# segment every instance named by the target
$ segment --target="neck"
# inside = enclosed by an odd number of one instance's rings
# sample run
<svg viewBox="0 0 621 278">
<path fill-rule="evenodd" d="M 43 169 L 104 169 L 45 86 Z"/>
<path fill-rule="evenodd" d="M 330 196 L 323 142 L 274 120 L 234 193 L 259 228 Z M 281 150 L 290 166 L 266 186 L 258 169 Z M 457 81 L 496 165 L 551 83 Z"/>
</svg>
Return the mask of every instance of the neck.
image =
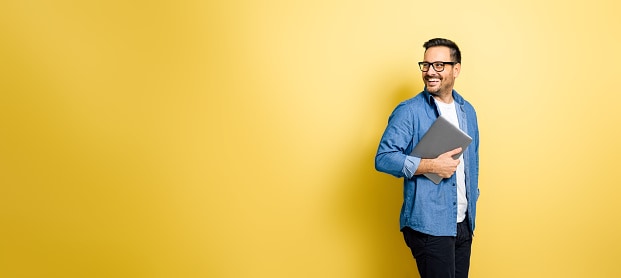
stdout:
<svg viewBox="0 0 621 278">
<path fill-rule="evenodd" d="M 432 94 L 435 100 L 448 104 L 452 103 L 453 101 L 452 91 L 448 93 L 446 93 Z"/>
</svg>

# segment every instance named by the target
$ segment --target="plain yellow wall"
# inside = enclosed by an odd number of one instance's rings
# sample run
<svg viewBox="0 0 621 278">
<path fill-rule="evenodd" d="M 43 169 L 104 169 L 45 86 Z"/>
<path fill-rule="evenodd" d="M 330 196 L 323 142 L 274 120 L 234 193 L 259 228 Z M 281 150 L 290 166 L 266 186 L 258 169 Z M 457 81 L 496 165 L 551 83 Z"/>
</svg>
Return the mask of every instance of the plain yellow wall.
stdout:
<svg viewBox="0 0 621 278">
<path fill-rule="evenodd" d="M 423 58 L 422 42 L 437 36 L 455 40 L 463 50 L 463 66 L 455 88 L 477 107 L 481 132 L 481 195 L 470 277 L 620 277 L 619 162 L 621 143 L 618 82 L 621 71 L 620 5 L 613 1 L 352 1 L 28 1 L 10 0 L 0 3 L 0 277 L 417 277 L 415 264 L 398 230 L 402 180 L 374 171 L 373 158 L 388 116 L 397 104 L 423 90 L 416 63 Z"/>
</svg>

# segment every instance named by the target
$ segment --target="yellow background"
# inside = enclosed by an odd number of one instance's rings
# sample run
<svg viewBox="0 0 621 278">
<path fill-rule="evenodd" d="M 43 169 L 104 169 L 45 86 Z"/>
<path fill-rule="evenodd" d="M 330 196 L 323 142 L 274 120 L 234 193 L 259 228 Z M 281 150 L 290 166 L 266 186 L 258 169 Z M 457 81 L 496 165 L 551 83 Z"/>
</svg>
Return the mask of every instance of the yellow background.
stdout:
<svg viewBox="0 0 621 278">
<path fill-rule="evenodd" d="M 477 107 L 481 136 L 481 195 L 470 277 L 620 277 L 621 225 L 619 219 L 620 100 L 618 88 L 621 54 L 619 4 L 610 0 L 546 1 L 289 1 L 29 1 L 7 0 L 0 2 L 0 277 L 417 277 L 415 263 L 398 230 L 402 180 L 374 171 L 373 158 L 389 113 L 401 101 L 417 94 L 423 88 L 416 62 L 422 59 L 422 42 L 434 37 L 455 39 L 463 51 L 463 66 L 455 88 Z"/>
</svg>

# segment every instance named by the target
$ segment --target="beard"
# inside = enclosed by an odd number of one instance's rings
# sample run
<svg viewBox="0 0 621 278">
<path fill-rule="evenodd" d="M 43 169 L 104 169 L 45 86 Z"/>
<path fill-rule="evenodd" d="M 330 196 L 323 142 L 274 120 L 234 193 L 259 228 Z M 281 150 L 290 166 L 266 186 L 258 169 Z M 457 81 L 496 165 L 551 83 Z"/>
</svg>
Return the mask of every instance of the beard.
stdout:
<svg viewBox="0 0 621 278">
<path fill-rule="evenodd" d="M 425 81 L 426 89 L 429 93 L 435 96 L 439 96 L 445 94 L 451 94 L 454 82 L 452 82 L 449 78 L 435 77 L 425 77 Z M 435 84 L 431 86 L 428 85 L 432 82 L 428 79 L 436 79 L 440 81 L 433 82 Z"/>
</svg>

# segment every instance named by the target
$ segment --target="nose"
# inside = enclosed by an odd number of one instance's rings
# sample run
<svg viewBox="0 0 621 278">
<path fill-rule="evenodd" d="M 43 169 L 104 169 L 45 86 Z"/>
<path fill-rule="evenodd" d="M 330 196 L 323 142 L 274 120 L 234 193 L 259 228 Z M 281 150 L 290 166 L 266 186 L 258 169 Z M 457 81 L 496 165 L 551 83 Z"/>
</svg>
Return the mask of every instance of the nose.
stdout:
<svg viewBox="0 0 621 278">
<path fill-rule="evenodd" d="M 424 72 L 423 71 L 424 75 L 432 75 L 437 74 L 437 70 L 436 72 L 434 68 L 433 67 L 433 66 L 430 65 L 428 69 L 428 71 Z"/>
</svg>

